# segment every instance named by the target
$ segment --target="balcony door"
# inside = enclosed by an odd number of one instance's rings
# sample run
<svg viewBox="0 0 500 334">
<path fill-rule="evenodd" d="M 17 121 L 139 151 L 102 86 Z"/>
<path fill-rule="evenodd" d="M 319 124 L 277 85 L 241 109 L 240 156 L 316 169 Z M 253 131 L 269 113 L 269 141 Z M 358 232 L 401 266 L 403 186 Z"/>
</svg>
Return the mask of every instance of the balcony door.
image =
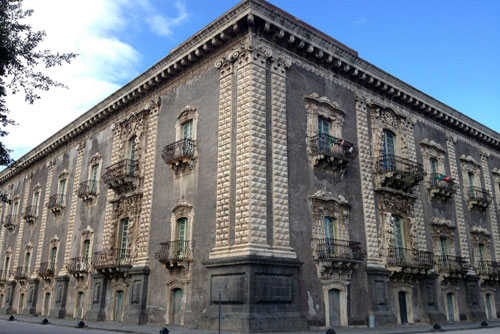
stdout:
<svg viewBox="0 0 500 334">
<path fill-rule="evenodd" d="M 441 236 L 439 239 L 440 250 L 442 258 L 442 261 L 443 265 L 447 265 L 448 259 L 448 241 L 446 237 Z"/>
<path fill-rule="evenodd" d="M 395 134 L 392 132 L 388 130 L 384 130 L 383 133 L 383 149 L 382 153 L 383 157 L 383 168 L 386 170 L 391 170 L 395 168 Z"/>
<path fill-rule="evenodd" d="M 28 275 L 30 266 L 31 258 L 31 254 L 30 252 L 26 252 L 24 262 L 24 274 L 27 275 Z"/>
<path fill-rule="evenodd" d="M 394 235 L 394 239 L 395 257 L 397 261 L 404 261 L 405 257 L 404 251 L 405 247 L 405 242 L 404 227 L 403 220 L 400 216 L 393 215 L 391 218 L 393 223 Z"/>
<path fill-rule="evenodd" d="M 186 246 L 187 227 L 188 219 L 184 217 L 177 219 L 177 254 L 175 254 L 180 256 L 185 254 Z"/>
<path fill-rule="evenodd" d="M 90 185 L 89 189 L 92 194 L 96 194 L 97 193 L 97 189 L 98 173 L 99 165 L 97 164 L 95 164 L 91 166 L 90 177 Z"/>
<path fill-rule="evenodd" d="M 49 259 L 49 265 L 48 269 L 55 270 L 55 266 L 57 254 L 57 246 L 56 248 L 55 246 L 51 248 Z"/>
<path fill-rule="evenodd" d="M 32 214 L 33 216 L 37 216 L 38 214 L 38 210 L 39 200 L 40 192 L 35 192 L 33 196 L 32 207 L 33 205 Z"/>
<path fill-rule="evenodd" d="M 128 244 L 128 235 L 129 219 L 127 218 L 123 218 L 120 223 L 119 238 L 119 255 L 120 259 L 122 259 L 126 258 L 127 254 Z"/>
<path fill-rule="evenodd" d="M 327 255 L 330 257 L 334 256 L 336 252 L 335 245 L 335 240 L 337 235 L 337 231 L 336 230 L 337 226 L 336 218 L 328 216 L 324 216 L 324 221 L 325 243 Z"/>
<path fill-rule="evenodd" d="M 330 136 L 331 122 L 323 117 L 318 117 L 318 142 L 320 151 L 328 150 L 331 143 L 330 142 Z"/>
<path fill-rule="evenodd" d="M 64 198 L 66 191 L 66 186 L 67 180 L 65 179 L 61 179 L 59 183 L 59 199 L 58 203 L 59 205 L 63 203 L 64 202 Z"/>
<path fill-rule="evenodd" d="M 81 270 L 86 270 L 89 262 L 90 244 L 90 240 L 86 239 L 83 243 L 82 251 Z"/>
<path fill-rule="evenodd" d="M 128 144 L 128 158 L 130 161 L 128 162 L 127 171 L 129 175 L 134 175 L 135 171 L 135 166 L 134 162 L 136 159 L 136 136 L 134 136 L 129 139 Z"/>
<path fill-rule="evenodd" d="M 474 173 L 470 172 L 467 173 L 469 188 L 469 197 L 473 199 L 474 197 L 475 199 L 474 185 L 474 181 L 475 177 Z"/>
</svg>

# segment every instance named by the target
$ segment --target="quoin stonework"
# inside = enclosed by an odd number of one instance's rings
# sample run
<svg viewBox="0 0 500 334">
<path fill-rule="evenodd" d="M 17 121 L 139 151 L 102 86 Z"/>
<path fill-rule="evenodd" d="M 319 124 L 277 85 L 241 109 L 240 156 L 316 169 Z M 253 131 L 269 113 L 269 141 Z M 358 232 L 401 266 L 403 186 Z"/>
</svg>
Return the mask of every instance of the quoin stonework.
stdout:
<svg viewBox="0 0 500 334">
<path fill-rule="evenodd" d="M 500 135 L 361 59 L 355 51 L 262 0 L 244 0 L 171 52 L 164 59 L 32 150 L 0 174 L 0 189 L 6 200 L 0 204 L 0 313 L 136 323 L 173 324 L 193 328 L 217 328 L 219 300 L 222 311 L 222 328 L 247 332 L 301 330 L 310 327 L 367 326 L 372 319 L 378 325 L 491 319 L 500 316 Z"/>
</svg>

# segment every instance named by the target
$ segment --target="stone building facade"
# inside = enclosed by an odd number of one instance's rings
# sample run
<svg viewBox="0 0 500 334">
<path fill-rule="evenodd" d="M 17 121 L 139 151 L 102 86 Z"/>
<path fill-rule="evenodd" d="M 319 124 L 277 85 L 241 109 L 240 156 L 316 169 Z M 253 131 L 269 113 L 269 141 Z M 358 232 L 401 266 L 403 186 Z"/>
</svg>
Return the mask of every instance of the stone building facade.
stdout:
<svg viewBox="0 0 500 334">
<path fill-rule="evenodd" d="M 456 321 L 500 317 L 500 242 L 499 238 L 500 180 L 500 135 L 361 59 L 355 51 L 262 0 L 244 0 L 168 54 L 164 59 L 21 158 L 14 166 L 0 173 L 0 189 L 7 200 L 1 203 L 0 258 L 0 312 L 132 323 L 164 323 L 196 328 L 216 328 L 219 302 L 222 308 L 222 328 L 253 332 L 367 324 L 372 315 L 378 324 Z"/>
</svg>

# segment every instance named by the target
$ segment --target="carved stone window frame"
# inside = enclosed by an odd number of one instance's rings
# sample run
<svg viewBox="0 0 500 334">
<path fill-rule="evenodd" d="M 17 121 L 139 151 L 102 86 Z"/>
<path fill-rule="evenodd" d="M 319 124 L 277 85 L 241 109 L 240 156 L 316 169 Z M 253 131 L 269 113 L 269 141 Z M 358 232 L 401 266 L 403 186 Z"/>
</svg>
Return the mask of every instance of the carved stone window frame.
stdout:
<svg viewBox="0 0 500 334">
<path fill-rule="evenodd" d="M 53 248 L 56 247 L 56 252 L 54 264 L 54 272 L 57 267 L 58 259 L 58 258 L 60 250 L 60 239 L 56 233 L 50 240 L 49 245 L 47 257 L 48 260 L 46 261 L 50 263 L 50 259 L 51 253 Z"/>
<path fill-rule="evenodd" d="M 90 262 L 93 248 L 94 240 L 94 230 L 89 226 L 88 226 L 81 232 L 80 249 L 80 258 L 83 259 L 84 257 L 83 251 L 84 247 L 83 247 L 86 240 L 89 240 L 89 256 L 88 261 L 89 259 L 89 264 L 90 266 Z"/>
<path fill-rule="evenodd" d="M 186 218 L 187 222 L 186 241 L 192 241 L 193 233 L 194 213 L 193 206 L 186 202 L 181 202 L 174 207 L 172 211 L 171 220 L 171 230 L 170 241 L 177 241 L 177 221 L 182 218 Z"/>
<path fill-rule="evenodd" d="M 337 232 L 336 239 L 350 241 L 349 232 L 349 223 L 351 206 L 342 195 L 336 196 L 330 192 L 322 191 L 318 191 L 309 197 L 312 216 L 312 239 L 325 239 L 324 222 L 325 217 L 333 217 L 336 219 L 337 227 Z"/>
<path fill-rule="evenodd" d="M 176 136 L 175 135 L 176 141 L 183 139 L 182 126 L 189 121 L 192 121 L 192 135 L 191 139 L 196 142 L 197 138 L 198 126 L 199 114 L 196 108 L 192 106 L 188 105 L 183 108 L 182 112 L 178 115 L 175 126 Z M 195 147 L 195 152 L 196 152 L 196 145 Z M 195 153 L 196 156 L 198 155 Z"/>
<path fill-rule="evenodd" d="M 420 142 L 421 151 L 424 163 L 424 168 L 428 176 L 428 182 L 430 182 L 430 176 L 431 172 L 430 159 L 433 158 L 438 161 L 438 167 L 436 172 L 442 174 L 448 175 L 446 168 L 446 156 L 447 152 L 440 144 L 432 140 L 426 139 Z"/>
<path fill-rule="evenodd" d="M 491 249 L 490 251 L 491 236 L 488 230 L 482 227 L 478 226 L 472 226 L 470 230 L 472 249 L 473 247 L 473 254 L 476 265 L 480 258 L 479 251 L 479 244 L 483 244 L 486 251 L 484 255 L 485 256 L 484 261 L 491 261 Z"/>
<path fill-rule="evenodd" d="M 128 243 L 127 247 L 130 251 L 130 253 L 133 258 L 136 251 L 136 244 L 138 240 L 137 231 L 140 224 L 140 218 L 142 207 L 142 194 L 138 193 L 139 194 L 134 194 L 123 196 L 116 200 L 111 202 L 113 207 L 112 222 L 113 226 L 112 230 L 110 243 L 112 248 L 118 248 L 120 240 L 120 222 L 127 217 L 128 220 L 128 237 L 127 241 Z"/>
<path fill-rule="evenodd" d="M 388 107 L 383 106 L 372 102 L 370 102 L 370 114 L 372 133 L 373 138 L 372 143 L 372 149 L 374 161 L 381 157 L 384 145 L 384 130 L 389 130 L 395 134 L 395 155 L 408 159 L 414 160 L 417 158 L 409 156 L 410 148 L 410 141 L 414 140 L 413 129 L 414 124 L 416 124 L 416 119 L 409 119 L 405 116 Z M 375 169 L 375 163 L 373 165 Z"/>
<path fill-rule="evenodd" d="M 379 240 L 380 246 L 380 256 L 387 256 L 387 251 L 394 249 L 394 228 L 392 218 L 392 216 L 398 216 L 401 218 L 403 225 L 405 241 L 405 248 L 410 249 L 417 249 L 417 225 L 414 216 L 414 204 L 416 197 L 409 195 L 403 195 L 398 192 L 384 191 L 379 191 L 378 206 L 381 222 L 382 230 L 382 236 Z"/>
<path fill-rule="evenodd" d="M 305 107 L 307 114 L 307 137 L 312 137 L 318 134 L 318 120 L 320 116 L 331 122 L 330 135 L 342 139 L 343 135 L 342 131 L 345 117 L 345 113 L 339 106 L 337 102 L 331 100 L 325 96 L 320 97 L 318 93 L 314 92 L 304 97 Z"/>
<path fill-rule="evenodd" d="M 434 254 L 444 256 L 448 255 L 451 256 L 456 256 L 455 241 L 455 233 L 456 227 L 451 220 L 445 219 L 446 218 L 435 217 L 430 221 L 431 229 L 431 235 L 433 243 Z M 448 254 L 441 254 L 440 239 L 441 237 L 445 237 L 448 241 L 449 245 Z"/>
<path fill-rule="evenodd" d="M 467 182 L 469 182 L 468 177 L 468 173 L 471 172 L 474 174 L 474 182 L 473 187 L 481 187 L 481 165 L 473 157 L 469 156 L 462 155 L 459 159 L 460 160 L 463 180 L 464 187 L 472 186 Z"/>
</svg>

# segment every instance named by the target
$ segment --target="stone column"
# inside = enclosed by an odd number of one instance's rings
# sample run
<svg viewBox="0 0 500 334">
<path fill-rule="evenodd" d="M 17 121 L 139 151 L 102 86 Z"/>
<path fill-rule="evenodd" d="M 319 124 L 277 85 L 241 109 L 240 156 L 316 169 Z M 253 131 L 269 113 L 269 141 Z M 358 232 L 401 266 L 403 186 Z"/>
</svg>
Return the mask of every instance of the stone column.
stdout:
<svg viewBox="0 0 500 334">
<path fill-rule="evenodd" d="M 37 276 L 36 270 L 39 268 L 41 261 L 43 250 L 44 241 L 45 235 L 45 231 L 47 220 L 47 214 L 48 210 L 47 206 L 48 204 L 51 191 L 51 187 L 54 169 L 56 160 L 49 160 L 47 166 L 48 170 L 46 184 L 43 207 L 42 208 L 42 214 L 41 218 L 39 236 L 38 240 L 37 253 L 35 265 L 35 271 L 32 273 L 31 278 L 36 278 Z"/>
<path fill-rule="evenodd" d="M 23 209 L 28 201 L 29 197 L 31 183 L 32 177 L 32 173 L 28 173 L 25 177 L 24 188 L 24 192 L 19 208 L 19 212 L 17 220 L 19 227 L 17 235 L 16 247 L 14 255 L 14 264 L 13 268 L 17 268 L 19 264 L 19 259 L 20 253 L 22 246 L 21 247 L 25 223 L 22 218 Z"/>
<path fill-rule="evenodd" d="M 454 197 L 456 213 L 456 219 L 459 237 L 459 246 L 461 254 L 461 257 L 463 257 L 465 262 L 470 265 L 469 240 L 467 233 L 464 217 L 463 202 L 463 191 L 462 187 L 458 186 Z M 457 138 L 448 134 L 446 135 L 448 155 L 451 175 L 452 179 L 456 180 L 460 180 L 458 169 L 457 159 L 456 158 L 455 145 Z"/>
<path fill-rule="evenodd" d="M 492 239 L 493 239 L 493 245 L 495 257 L 495 261 L 500 261 L 500 238 L 497 221 L 497 216 L 495 211 L 495 207 L 494 203 L 491 203 L 488 208 L 490 219 Z M 488 163 L 488 159 L 491 153 L 484 151 L 480 151 L 481 159 L 481 164 L 484 176 L 485 188 L 489 194 L 493 196 L 492 181 L 490 176 L 490 172 Z"/>
<path fill-rule="evenodd" d="M 77 151 L 77 160 L 75 170 L 75 175 L 73 183 L 73 194 L 71 194 L 71 200 L 69 216 L 67 235 L 65 246 L 63 265 L 59 272 L 59 276 L 67 275 L 67 269 L 66 267 L 69 263 L 71 253 L 74 230 L 76 211 L 78 200 L 78 196 L 74 196 L 78 191 L 79 186 L 81 178 L 82 162 L 85 151 L 85 141 L 83 141 L 78 144 Z"/>
</svg>

